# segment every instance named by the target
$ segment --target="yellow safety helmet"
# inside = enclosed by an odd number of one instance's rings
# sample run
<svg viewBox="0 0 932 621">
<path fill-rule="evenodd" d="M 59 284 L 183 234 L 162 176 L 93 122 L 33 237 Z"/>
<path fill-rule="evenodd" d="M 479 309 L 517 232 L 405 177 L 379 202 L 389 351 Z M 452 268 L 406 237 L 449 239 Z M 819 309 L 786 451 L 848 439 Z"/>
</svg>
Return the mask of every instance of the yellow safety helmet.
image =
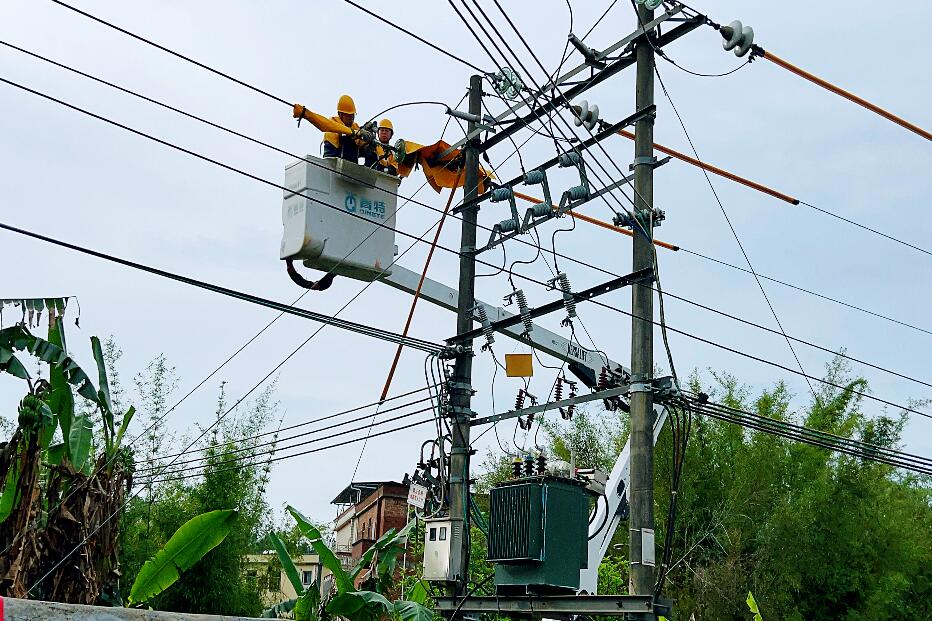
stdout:
<svg viewBox="0 0 932 621">
<path fill-rule="evenodd" d="M 393 126 L 390 120 L 386 119 L 383 119 L 379 121 L 378 126 L 379 129 L 383 128 L 387 128 L 393 132 Z"/>
<path fill-rule="evenodd" d="M 356 109 L 355 104 L 352 98 L 348 95 L 345 94 L 340 96 L 337 106 L 337 112 L 347 114 L 356 114 Z"/>
</svg>

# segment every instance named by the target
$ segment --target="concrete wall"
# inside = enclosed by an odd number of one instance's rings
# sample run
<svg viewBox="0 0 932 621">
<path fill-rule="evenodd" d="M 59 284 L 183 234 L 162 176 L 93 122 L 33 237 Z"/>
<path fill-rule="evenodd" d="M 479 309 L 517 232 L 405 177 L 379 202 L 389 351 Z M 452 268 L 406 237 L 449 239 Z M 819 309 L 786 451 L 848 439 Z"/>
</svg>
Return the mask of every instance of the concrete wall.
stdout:
<svg viewBox="0 0 932 621">
<path fill-rule="evenodd" d="M 248 618 L 227 616 L 201 615 L 119 608 L 75 605 L 9 598 L 0 598 L 0 621 L 169 621 L 244 621 Z"/>
</svg>

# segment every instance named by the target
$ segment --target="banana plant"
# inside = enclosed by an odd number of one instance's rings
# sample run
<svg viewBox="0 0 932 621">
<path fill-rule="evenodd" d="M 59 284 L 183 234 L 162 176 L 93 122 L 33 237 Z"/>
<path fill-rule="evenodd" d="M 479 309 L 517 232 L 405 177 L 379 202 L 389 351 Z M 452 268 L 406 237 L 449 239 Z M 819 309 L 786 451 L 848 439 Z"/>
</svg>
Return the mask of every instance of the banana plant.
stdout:
<svg viewBox="0 0 932 621">
<path fill-rule="evenodd" d="M 427 593 L 423 588 L 414 590 L 411 599 L 391 602 L 385 595 L 397 565 L 397 558 L 404 549 L 402 543 L 407 536 L 410 526 L 398 532 L 392 529 L 383 535 L 361 558 L 352 570 L 346 571 L 339 560 L 324 540 L 319 530 L 300 511 L 289 505 L 287 509 L 297 523 L 300 530 L 309 540 L 321 563 L 333 576 L 333 590 L 322 595 L 317 585 L 304 586 L 301 582 L 296 568 L 282 541 L 274 532 L 269 534 L 286 574 L 299 596 L 295 601 L 293 609 L 295 621 L 326 621 L 339 617 L 361 621 L 375 621 L 387 617 L 408 621 L 431 621 L 434 617 L 432 610 L 426 607 Z M 376 590 L 358 590 L 355 581 L 365 570 L 370 570 L 370 577 L 365 581 Z M 264 616 L 276 616 L 278 612 L 269 608 Z"/>
<path fill-rule="evenodd" d="M 215 510 L 198 515 L 186 522 L 171 536 L 162 549 L 143 565 L 131 589 L 128 605 L 140 604 L 151 599 L 172 585 L 180 578 L 180 574 L 191 567 L 222 542 L 230 532 L 237 517 L 237 510 Z"/>
</svg>

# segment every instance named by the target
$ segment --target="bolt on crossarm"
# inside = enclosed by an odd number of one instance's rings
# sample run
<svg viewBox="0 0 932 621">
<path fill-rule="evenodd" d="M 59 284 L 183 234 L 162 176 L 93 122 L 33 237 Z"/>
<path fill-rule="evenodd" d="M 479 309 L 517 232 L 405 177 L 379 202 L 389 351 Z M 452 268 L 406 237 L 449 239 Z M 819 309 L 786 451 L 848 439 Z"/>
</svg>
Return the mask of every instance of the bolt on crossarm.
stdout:
<svg viewBox="0 0 932 621">
<path fill-rule="evenodd" d="M 464 595 L 468 578 L 468 560 L 469 546 L 468 529 L 470 442 L 472 350 L 471 342 L 464 342 L 455 359 L 450 391 L 452 444 L 450 462 L 449 508 L 451 521 L 461 521 L 462 529 L 460 538 L 462 553 L 458 555 L 459 567 L 452 568 L 456 581 L 449 586 L 448 595 L 457 596 Z M 465 146 L 464 202 L 471 205 L 462 211 L 462 223 L 458 305 L 457 310 L 457 335 L 472 331 L 475 300 L 476 249 L 478 204 L 473 200 L 479 193 L 479 169 L 478 150 L 474 139 Z M 481 114 L 482 76 L 474 75 L 470 77 L 469 100 L 469 112 L 477 117 Z M 468 123 L 468 133 L 475 129 L 475 120 Z"/>
<path fill-rule="evenodd" d="M 629 591 L 633 596 L 653 593 L 654 583 L 653 444 L 653 399 L 650 382 L 653 366 L 653 307 L 651 283 L 640 283 L 632 286 L 631 396 L 630 401 L 631 427 L 629 553 L 630 564 Z M 633 270 L 652 267 L 654 262 L 652 243 L 652 218 L 639 216 L 651 213 L 653 200 L 653 115 L 638 120 L 635 126 L 634 198 L 636 220 L 642 222 L 646 236 L 636 229 L 633 241 Z M 654 103 L 654 54 L 649 31 L 635 42 L 636 68 L 636 108 L 641 109 Z M 653 12 L 640 3 L 637 7 L 640 24 L 645 24 L 653 20 Z"/>
</svg>

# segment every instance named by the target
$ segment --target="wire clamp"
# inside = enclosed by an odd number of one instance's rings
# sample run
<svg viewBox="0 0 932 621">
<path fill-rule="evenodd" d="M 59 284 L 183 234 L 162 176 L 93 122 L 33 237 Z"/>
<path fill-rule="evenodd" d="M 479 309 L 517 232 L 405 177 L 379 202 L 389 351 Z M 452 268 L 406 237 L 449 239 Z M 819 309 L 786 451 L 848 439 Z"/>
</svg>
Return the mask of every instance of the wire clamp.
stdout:
<svg viewBox="0 0 932 621">
<path fill-rule="evenodd" d="M 639 156 L 635 158 L 633 163 L 629 165 L 629 171 L 634 171 L 635 167 L 641 165 L 646 165 L 652 168 L 657 168 L 667 163 L 671 160 L 671 156 L 669 156 L 659 159 L 653 156 Z"/>
<path fill-rule="evenodd" d="M 629 386 L 629 394 L 642 393 L 653 393 L 653 388 L 651 382 L 632 382 Z"/>
</svg>

